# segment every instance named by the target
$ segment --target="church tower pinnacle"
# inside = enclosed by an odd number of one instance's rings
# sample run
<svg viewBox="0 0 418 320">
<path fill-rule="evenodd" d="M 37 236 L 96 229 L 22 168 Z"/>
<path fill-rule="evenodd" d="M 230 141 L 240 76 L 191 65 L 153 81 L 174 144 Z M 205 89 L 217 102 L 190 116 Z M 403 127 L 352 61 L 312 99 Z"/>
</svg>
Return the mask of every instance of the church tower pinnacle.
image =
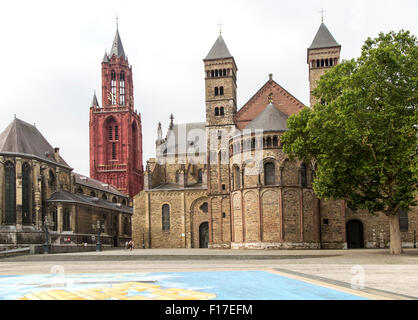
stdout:
<svg viewBox="0 0 418 320">
<path fill-rule="evenodd" d="M 129 63 L 123 47 L 118 28 L 117 28 L 110 52 L 105 54 L 102 60 L 102 104 L 100 108 L 95 94 L 90 109 L 90 177 L 114 186 L 131 197 L 143 189 L 142 137 L 141 115 L 134 108 L 132 67 Z"/>
<path fill-rule="evenodd" d="M 315 97 L 313 97 L 312 92 L 316 87 L 321 76 L 332 67 L 339 63 L 340 59 L 341 45 L 336 42 L 336 41 L 326 26 L 323 21 L 323 15 L 322 17 L 322 21 L 311 45 L 307 50 L 307 62 L 309 66 L 310 97 L 310 105 L 313 106 L 317 102 Z M 325 11 L 321 10 L 322 14 Z"/>
</svg>

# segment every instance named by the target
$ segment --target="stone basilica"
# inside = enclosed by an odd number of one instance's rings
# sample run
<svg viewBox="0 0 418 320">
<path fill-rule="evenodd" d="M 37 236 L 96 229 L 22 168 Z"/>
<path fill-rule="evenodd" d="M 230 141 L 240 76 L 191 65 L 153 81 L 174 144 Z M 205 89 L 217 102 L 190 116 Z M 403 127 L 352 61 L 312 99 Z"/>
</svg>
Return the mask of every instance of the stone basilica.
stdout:
<svg viewBox="0 0 418 320">
<path fill-rule="evenodd" d="M 175 124 L 173 114 L 165 138 L 160 123 L 157 130 L 156 157 L 148 160 L 144 172 L 144 190 L 135 196 L 132 236 L 137 245 L 147 248 L 232 248 L 271 249 L 294 248 L 306 249 L 329 248 L 370 248 L 389 247 L 389 225 L 384 214 L 374 216 L 349 207 L 343 200 L 321 201 L 315 195 L 312 188 L 313 170 L 311 164 L 298 161 L 290 161 L 282 149 L 281 136 L 287 129 L 286 122 L 288 117 L 299 112 L 305 105 L 269 76 L 268 80 L 241 108 L 237 107 L 236 91 L 237 87 L 237 65 L 220 34 L 210 51 L 204 59 L 206 111 L 206 122 Z M 309 72 L 310 92 L 314 89 L 320 76 L 340 61 L 341 47 L 322 22 L 312 43 L 307 50 L 307 61 Z M 417 220 L 416 214 L 401 211 L 400 218 L 403 246 L 413 246 Z M 317 103 L 311 93 L 310 105 Z"/>
</svg>

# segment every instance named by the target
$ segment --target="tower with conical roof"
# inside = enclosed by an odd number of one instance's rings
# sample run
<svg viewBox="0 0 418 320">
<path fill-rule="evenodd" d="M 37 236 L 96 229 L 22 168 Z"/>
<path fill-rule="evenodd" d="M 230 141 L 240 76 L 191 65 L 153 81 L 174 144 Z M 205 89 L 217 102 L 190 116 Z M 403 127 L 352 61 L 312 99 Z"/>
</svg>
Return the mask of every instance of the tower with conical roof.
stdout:
<svg viewBox="0 0 418 320">
<path fill-rule="evenodd" d="M 229 165 L 228 149 L 229 151 L 228 141 L 235 129 L 234 117 L 237 111 L 237 101 L 236 96 L 237 82 L 237 67 L 234 58 L 229 51 L 223 38 L 221 32 L 209 52 L 204 59 L 205 85 L 206 115 L 207 163 L 206 161 L 208 194 L 210 200 L 208 204 L 209 216 L 209 247 L 221 247 L 231 240 L 224 238 L 213 232 L 221 224 L 226 221 L 226 211 L 224 203 L 229 196 L 230 188 L 230 180 L 228 172 Z"/>
<path fill-rule="evenodd" d="M 132 197 L 143 189 L 142 137 L 141 115 L 134 108 L 133 83 L 132 69 L 124 50 L 118 28 L 117 28 L 110 52 L 105 54 L 102 60 L 102 105 L 100 107 L 95 93 L 90 108 L 90 176 L 95 179 L 113 185 L 123 192 Z"/>
<path fill-rule="evenodd" d="M 309 66 L 310 99 L 310 105 L 313 106 L 317 102 L 315 97 L 313 97 L 312 92 L 315 89 L 320 78 L 324 73 L 334 66 L 339 63 L 340 59 L 341 45 L 336 42 L 336 41 L 326 26 L 323 21 L 322 21 L 312 43 L 307 50 L 307 62 Z"/>
</svg>

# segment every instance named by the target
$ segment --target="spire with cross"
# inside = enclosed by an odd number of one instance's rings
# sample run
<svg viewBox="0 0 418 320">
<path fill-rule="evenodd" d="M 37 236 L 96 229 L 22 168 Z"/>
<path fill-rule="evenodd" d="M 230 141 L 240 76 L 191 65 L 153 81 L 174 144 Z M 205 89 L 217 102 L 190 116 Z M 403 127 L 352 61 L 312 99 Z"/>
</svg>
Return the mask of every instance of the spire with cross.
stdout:
<svg viewBox="0 0 418 320">
<path fill-rule="evenodd" d="M 328 11 L 325 11 L 322 7 L 320 12 L 319 10 L 319 13 L 321 13 L 321 21 L 323 24 L 324 20 L 324 13 Z"/>
<path fill-rule="evenodd" d="M 222 32 L 222 28 L 221 30 L 223 24 L 220 20 L 218 24 L 219 28 L 219 32 L 220 36 Z"/>
<path fill-rule="evenodd" d="M 118 23 L 119 21 L 118 14 L 116 14 L 116 25 L 118 31 Z"/>
</svg>

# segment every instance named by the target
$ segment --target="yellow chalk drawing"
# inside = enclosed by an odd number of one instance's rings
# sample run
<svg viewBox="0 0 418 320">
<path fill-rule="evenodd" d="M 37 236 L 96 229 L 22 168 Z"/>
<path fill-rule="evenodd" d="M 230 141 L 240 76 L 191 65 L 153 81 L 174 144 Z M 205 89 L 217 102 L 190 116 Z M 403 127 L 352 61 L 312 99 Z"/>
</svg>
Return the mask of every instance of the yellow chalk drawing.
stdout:
<svg viewBox="0 0 418 320">
<path fill-rule="evenodd" d="M 177 288 L 161 289 L 159 285 L 137 282 L 128 282 L 124 283 L 116 284 L 109 287 L 104 286 L 100 287 L 84 289 L 75 291 L 57 290 L 50 290 L 33 292 L 25 295 L 25 296 L 19 300 L 104 300 L 108 299 L 127 300 L 208 300 L 216 298 L 215 294 Z"/>
</svg>

